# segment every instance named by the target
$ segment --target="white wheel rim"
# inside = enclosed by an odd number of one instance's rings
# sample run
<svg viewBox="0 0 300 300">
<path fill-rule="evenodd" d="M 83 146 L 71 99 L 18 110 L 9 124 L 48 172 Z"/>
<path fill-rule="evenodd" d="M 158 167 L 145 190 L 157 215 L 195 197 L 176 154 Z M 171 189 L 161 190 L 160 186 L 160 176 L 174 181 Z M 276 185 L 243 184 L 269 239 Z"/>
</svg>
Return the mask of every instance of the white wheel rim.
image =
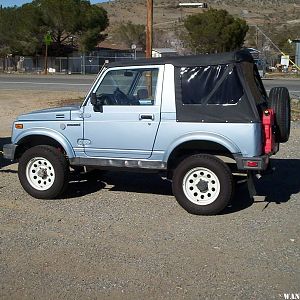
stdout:
<svg viewBox="0 0 300 300">
<path fill-rule="evenodd" d="M 40 191 L 44 191 L 50 188 L 53 184 L 55 180 L 55 174 L 54 169 L 52 165 L 47 159 L 40 157 L 36 157 L 31 159 L 28 163 L 26 167 L 26 177 L 31 186 L 35 189 Z"/>
<path fill-rule="evenodd" d="M 218 178 L 215 173 L 208 169 L 202 167 L 198 167 L 191 170 L 184 176 L 183 183 L 183 190 L 186 197 L 193 203 L 199 205 L 208 205 L 214 202 L 218 198 L 220 191 L 220 182 Z"/>
</svg>

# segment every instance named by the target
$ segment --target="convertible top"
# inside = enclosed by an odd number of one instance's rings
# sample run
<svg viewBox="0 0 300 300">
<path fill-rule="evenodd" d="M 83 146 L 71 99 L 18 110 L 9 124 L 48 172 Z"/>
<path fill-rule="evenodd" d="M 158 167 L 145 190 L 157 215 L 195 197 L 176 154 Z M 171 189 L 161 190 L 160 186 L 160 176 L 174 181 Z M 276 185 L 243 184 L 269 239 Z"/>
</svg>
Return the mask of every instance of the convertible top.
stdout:
<svg viewBox="0 0 300 300">
<path fill-rule="evenodd" d="M 123 67 L 153 65 L 160 65 L 169 64 L 173 65 L 177 67 L 200 66 L 206 66 L 224 64 L 230 64 L 240 62 L 254 62 L 252 56 L 248 50 L 239 50 L 239 51 L 214 54 L 206 54 L 194 56 L 179 56 L 159 58 L 143 59 L 121 61 L 115 62 L 108 64 L 108 67 Z"/>
<path fill-rule="evenodd" d="M 170 64 L 174 66 L 175 99 L 176 107 L 176 118 L 177 122 L 188 122 L 225 123 L 223 122 L 238 123 L 261 122 L 257 107 L 267 107 L 265 102 L 266 94 L 252 56 L 247 49 L 230 52 L 189 56 L 180 56 L 146 59 L 142 59 L 121 61 L 108 64 L 108 68 L 115 67 L 126 67 L 129 69 L 135 66 L 140 66 L 144 68 L 150 66 Z"/>
</svg>

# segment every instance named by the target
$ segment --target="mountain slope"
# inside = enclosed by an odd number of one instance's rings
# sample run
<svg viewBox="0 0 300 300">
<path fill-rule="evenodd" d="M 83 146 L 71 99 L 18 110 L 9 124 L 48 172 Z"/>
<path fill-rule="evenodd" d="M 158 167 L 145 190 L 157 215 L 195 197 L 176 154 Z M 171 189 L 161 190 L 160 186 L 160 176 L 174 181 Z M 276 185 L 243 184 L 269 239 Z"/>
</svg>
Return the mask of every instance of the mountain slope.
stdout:
<svg viewBox="0 0 300 300">
<path fill-rule="evenodd" d="M 225 9 L 233 15 L 245 19 L 249 25 L 258 25 L 263 28 L 269 28 L 273 31 L 280 30 L 281 27 L 290 28 L 300 23 L 300 0 L 209 0 L 208 4 L 210 8 Z M 196 8 L 188 8 L 182 9 L 177 5 L 181 2 L 198 2 L 202 0 L 192 0 L 154 0 L 154 28 L 158 28 L 170 35 L 175 35 L 174 32 L 182 27 L 184 18 L 188 15 L 204 11 L 202 9 Z M 108 30 L 108 42 L 113 41 L 113 30 L 121 23 L 130 21 L 137 24 L 146 24 L 146 0 L 116 0 L 98 4 L 107 10 L 110 20 L 110 26 Z"/>
</svg>

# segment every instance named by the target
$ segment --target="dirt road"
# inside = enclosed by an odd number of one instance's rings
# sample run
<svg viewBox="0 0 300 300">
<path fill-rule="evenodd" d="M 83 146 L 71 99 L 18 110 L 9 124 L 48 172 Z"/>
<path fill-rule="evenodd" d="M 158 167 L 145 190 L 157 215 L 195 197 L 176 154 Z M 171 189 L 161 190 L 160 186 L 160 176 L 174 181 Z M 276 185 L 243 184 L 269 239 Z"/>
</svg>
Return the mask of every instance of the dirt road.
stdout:
<svg viewBox="0 0 300 300">
<path fill-rule="evenodd" d="M 84 177 L 72 179 L 66 194 L 60 199 L 51 201 L 36 200 L 25 193 L 18 182 L 17 165 L 0 159 L 0 299 L 284 299 L 283 293 L 300 293 L 300 227 L 299 223 L 300 197 L 300 123 L 294 123 L 290 141 L 283 145 L 273 164 L 277 169 L 275 173 L 257 182 L 259 195 L 252 202 L 244 186 L 239 186 L 233 203 L 222 215 L 210 217 L 188 215 L 176 202 L 172 195 L 170 183 L 150 174 L 120 173 L 108 173 L 88 181 Z M 0 94 L 1 118 L 0 145 L 8 141 L 9 127 L 15 116 L 22 112 L 51 105 L 58 99 L 75 98 L 82 95 L 31 92 Z"/>
</svg>

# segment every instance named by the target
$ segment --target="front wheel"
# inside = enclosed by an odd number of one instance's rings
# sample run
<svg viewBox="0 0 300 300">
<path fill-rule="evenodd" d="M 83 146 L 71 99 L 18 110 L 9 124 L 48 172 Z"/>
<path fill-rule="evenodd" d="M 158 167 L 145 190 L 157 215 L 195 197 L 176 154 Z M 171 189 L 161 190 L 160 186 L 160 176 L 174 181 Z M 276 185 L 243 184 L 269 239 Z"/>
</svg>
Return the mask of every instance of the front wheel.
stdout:
<svg viewBox="0 0 300 300">
<path fill-rule="evenodd" d="M 35 198 L 42 199 L 53 199 L 60 195 L 65 189 L 68 183 L 69 173 L 69 169 L 68 164 L 63 154 L 57 149 L 53 147 L 45 145 L 36 146 L 29 149 L 22 155 L 19 162 L 18 173 L 20 182 L 25 191 Z"/>
<path fill-rule="evenodd" d="M 191 156 L 185 159 L 179 164 L 175 170 L 172 184 L 173 192 L 179 204 L 190 213 L 198 215 L 214 215 L 219 213 L 228 205 L 233 193 L 233 179 L 231 171 L 227 165 L 215 156 L 203 154 Z"/>
</svg>

